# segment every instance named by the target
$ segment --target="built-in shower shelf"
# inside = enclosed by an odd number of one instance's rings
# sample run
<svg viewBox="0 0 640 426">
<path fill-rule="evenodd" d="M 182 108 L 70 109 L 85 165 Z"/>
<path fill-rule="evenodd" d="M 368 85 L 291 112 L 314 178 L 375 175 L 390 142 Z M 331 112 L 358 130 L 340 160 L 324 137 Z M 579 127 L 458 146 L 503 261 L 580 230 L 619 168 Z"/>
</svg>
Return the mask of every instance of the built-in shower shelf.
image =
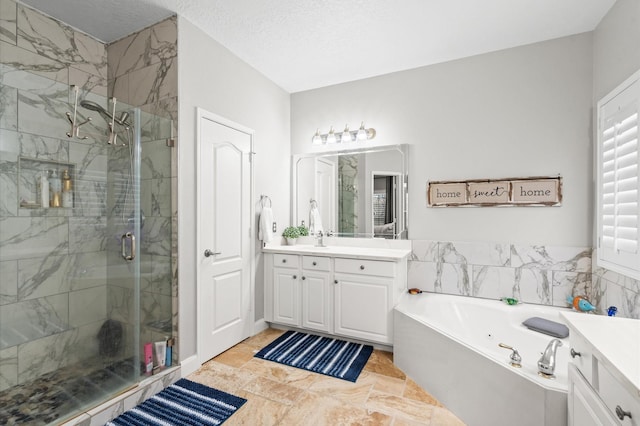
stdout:
<svg viewBox="0 0 640 426">
<path fill-rule="evenodd" d="M 18 177 L 17 192 L 19 207 L 25 209 L 39 209 L 43 210 L 52 208 L 61 211 L 65 210 L 70 211 L 73 207 L 59 207 L 43 206 L 41 202 L 41 196 L 38 182 L 43 172 L 47 171 L 51 172 L 55 171 L 62 183 L 62 177 L 64 170 L 67 170 L 72 182 L 72 191 L 75 191 L 76 175 L 76 164 L 68 162 L 19 156 L 18 161 Z"/>
</svg>

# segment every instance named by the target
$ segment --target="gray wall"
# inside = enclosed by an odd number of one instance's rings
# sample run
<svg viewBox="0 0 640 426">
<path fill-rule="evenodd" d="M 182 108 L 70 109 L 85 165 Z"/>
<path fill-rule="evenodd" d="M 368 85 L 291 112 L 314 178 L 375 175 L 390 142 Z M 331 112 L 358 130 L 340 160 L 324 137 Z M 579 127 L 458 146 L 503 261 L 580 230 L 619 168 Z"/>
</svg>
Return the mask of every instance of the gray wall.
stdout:
<svg viewBox="0 0 640 426">
<path fill-rule="evenodd" d="M 293 94 L 291 98 L 292 152 L 303 153 L 321 149 L 311 145 L 310 140 L 317 127 L 325 131 L 332 125 L 356 124 L 363 120 L 379 132 L 375 140 L 366 143 L 378 145 L 408 143 L 412 145 L 409 163 L 410 200 L 408 229 L 410 238 L 449 241 L 489 241 L 576 246 L 590 246 L 592 225 L 591 166 L 592 34 L 587 33 L 334 86 Z M 558 175 L 564 178 L 564 198 L 562 207 L 431 209 L 426 206 L 426 186 L 428 180 L 451 180 L 548 175 Z"/>
<path fill-rule="evenodd" d="M 255 130 L 254 148 L 255 154 L 254 169 L 254 203 L 259 213 L 259 194 L 266 194 L 272 199 L 274 219 L 278 224 L 278 234 L 288 224 L 290 216 L 290 103 L 289 94 L 267 79 L 208 36 L 183 17 L 178 17 L 179 112 L 180 122 L 178 145 L 178 199 L 180 208 L 178 221 L 179 237 L 179 312 L 180 360 L 196 354 L 196 310 L 197 306 L 196 289 L 196 204 L 196 107 L 200 107 Z M 256 269 L 255 318 L 263 319 L 263 270 L 259 244 L 256 239 L 255 265 Z M 181 206 L 194 206 L 187 209 Z"/>
</svg>

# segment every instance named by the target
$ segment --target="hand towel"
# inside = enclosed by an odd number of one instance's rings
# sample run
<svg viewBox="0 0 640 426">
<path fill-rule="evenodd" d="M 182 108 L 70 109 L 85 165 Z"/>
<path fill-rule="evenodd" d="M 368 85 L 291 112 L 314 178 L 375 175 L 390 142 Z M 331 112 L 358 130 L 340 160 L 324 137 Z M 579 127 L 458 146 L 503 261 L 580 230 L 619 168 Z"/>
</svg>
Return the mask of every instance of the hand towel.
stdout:
<svg viewBox="0 0 640 426">
<path fill-rule="evenodd" d="M 310 233 L 314 234 L 320 231 L 323 231 L 323 227 L 321 218 L 320 213 L 317 207 L 312 207 L 309 214 L 309 227 Z"/>
<path fill-rule="evenodd" d="M 265 243 L 272 241 L 274 236 L 272 231 L 273 215 L 271 207 L 263 207 L 260 214 L 258 238 Z"/>
</svg>

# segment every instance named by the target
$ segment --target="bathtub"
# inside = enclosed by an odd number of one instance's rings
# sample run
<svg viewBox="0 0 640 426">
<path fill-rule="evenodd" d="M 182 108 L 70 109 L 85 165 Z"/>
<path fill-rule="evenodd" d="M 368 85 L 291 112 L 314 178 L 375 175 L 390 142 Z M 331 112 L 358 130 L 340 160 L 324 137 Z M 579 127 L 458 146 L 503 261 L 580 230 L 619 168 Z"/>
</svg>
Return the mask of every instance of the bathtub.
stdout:
<svg viewBox="0 0 640 426">
<path fill-rule="evenodd" d="M 467 424 L 473 426 L 529 425 L 534 426 L 559 426 L 567 424 L 567 367 L 569 360 L 569 338 L 562 339 L 563 345 L 557 350 L 557 361 L 554 380 L 538 376 L 537 362 L 552 337 L 528 329 L 521 324 L 525 319 L 536 316 L 564 323 L 559 313 L 567 309 L 539 305 L 521 304 L 510 306 L 499 301 L 429 293 L 417 295 L 404 294 L 394 310 L 394 363 L 415 381 Z M 499 347 L 498 343 L 504 343 L 517 349 L 522 358 L 522 368 L 509 366 L 510 351 Z"/>
</svg>

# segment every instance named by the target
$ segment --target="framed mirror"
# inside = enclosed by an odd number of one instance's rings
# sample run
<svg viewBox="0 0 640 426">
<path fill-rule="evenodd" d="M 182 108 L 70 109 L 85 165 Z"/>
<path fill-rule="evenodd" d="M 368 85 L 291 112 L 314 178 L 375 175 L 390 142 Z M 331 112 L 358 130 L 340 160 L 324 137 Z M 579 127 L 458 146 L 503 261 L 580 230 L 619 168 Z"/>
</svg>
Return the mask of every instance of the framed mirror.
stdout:
<svg viewBox="0 0 640 426">
<path fill-rule="evenodd" d="M 297 155 L 292 157 L 292 220 L 297 226 L 304 222 L 313 236 L 321 229 L 326 235 L 345 237 L 401 239 L 407 239 L 408 210 L 407 206 L 408 192 L 408 144 L 404 144 Z"/>
</svg>

